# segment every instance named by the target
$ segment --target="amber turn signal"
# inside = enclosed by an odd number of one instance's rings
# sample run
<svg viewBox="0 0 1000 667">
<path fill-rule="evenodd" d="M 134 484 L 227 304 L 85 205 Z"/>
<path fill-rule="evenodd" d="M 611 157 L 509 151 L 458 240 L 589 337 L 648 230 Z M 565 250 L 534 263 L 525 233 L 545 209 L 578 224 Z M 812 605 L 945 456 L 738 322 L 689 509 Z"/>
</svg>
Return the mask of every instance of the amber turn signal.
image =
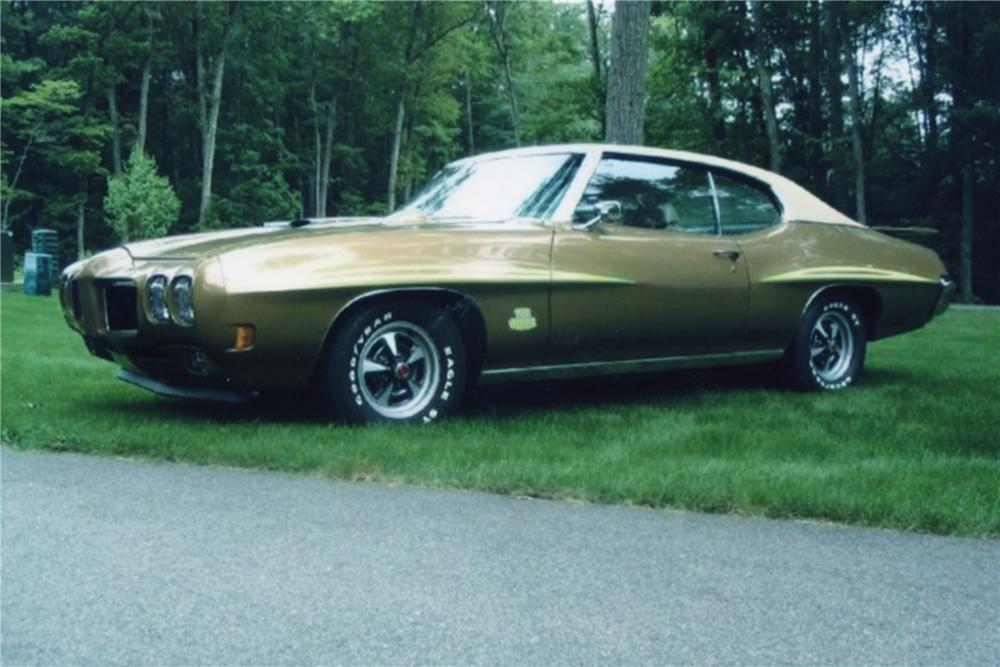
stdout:
<svg viewBox="0 0 1000 667">
<path fill-rule="evenodd" d="M 255 327 L 252 325 L 237 325 L 235 328 L 235 335 L 234 350 L 244 350 L 252 348 L 255 342 Z"/>
</svg>

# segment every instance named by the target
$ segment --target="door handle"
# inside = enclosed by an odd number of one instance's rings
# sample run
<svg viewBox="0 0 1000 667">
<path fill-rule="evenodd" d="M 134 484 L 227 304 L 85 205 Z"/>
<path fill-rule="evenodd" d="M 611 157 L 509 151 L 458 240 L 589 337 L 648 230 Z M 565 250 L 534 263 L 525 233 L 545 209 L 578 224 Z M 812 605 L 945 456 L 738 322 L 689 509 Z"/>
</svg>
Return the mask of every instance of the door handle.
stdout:
<svg viewBox="0 0 1000 667">
<path fill-rule="evenodd" d="M 713 251 L 713 256 L 721 258 L 726 258 L 734 262 L 735 262 L 740 258 L 742 253 L 740 251 L 732 250 L 720 250 L 718 251 Z"/>
</svg>

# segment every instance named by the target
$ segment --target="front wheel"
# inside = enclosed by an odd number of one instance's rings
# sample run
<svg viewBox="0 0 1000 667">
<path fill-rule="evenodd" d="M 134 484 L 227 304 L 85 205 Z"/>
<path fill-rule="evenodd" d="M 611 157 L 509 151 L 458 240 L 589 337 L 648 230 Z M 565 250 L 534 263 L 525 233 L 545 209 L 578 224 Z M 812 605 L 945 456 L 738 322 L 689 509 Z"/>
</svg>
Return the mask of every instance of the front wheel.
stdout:
<svg viewBox="0 0 1000 667">
<path fill-rule="evenodd" d="M 464 388 L 466 366 L 464 345 L 460 333 L 446 313 L 429 305 L 400 304 L 370 306 L 359 312 L 339 330 L 328 353 L 324 382 L 328 399 L 339 416 L 351 422 L 429 423 L 451 412 L 459 402 Z"/>
<path fill-rule="evenodd" d="M 800 327 L 786 355 L 786 363 L 792 382 L 803 390 L 835 390 L 847 387 L 859 377 L 864 365 L 867 340 L 862 311 L 849 299 L 836 296 L 818 298 L 805 312 Z"/>
</svg>

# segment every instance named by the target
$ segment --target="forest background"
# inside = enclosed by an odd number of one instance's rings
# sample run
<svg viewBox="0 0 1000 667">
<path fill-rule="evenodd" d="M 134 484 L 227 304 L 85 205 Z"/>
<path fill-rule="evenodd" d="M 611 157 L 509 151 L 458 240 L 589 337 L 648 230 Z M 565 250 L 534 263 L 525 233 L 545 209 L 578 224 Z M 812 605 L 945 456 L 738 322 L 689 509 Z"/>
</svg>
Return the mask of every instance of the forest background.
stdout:
<svg viewBox="0 0 1000 667">
<path fill-rule="evenodd" d="M 43 227 L 60 231 L 62 264 L 130 238 L 241 226 L 294 217 L 383 213 L 404 202 L 429 175 L 453 158 L 519 145 L 628 139 L 653 146 L 703 152 L 770 168 L 797 181 L 848 215 L 872 225 L 934 227 L 938 235 L 918 239 L 936 249 L 962 284 L 962 298 L 1000 304 L 1000 2 L 837 2 L 398 2 L 388 3 L 198 2 L 6 2 L 0 5 L 0 139 L 2 228 L 11 231 L 19 254 L 30 246 L 30 230 Z M 622 95 L 640 95 L 638 120 L 622 119 Z"/>
</svg>

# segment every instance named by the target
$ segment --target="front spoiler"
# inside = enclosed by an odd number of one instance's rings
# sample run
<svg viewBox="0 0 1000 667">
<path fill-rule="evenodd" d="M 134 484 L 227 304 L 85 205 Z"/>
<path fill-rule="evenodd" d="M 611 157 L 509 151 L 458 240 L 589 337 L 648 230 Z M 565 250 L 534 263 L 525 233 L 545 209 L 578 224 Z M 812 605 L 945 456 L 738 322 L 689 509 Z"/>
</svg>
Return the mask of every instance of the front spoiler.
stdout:
<svg viewBox="0 0 1000 667">
<path fill-rule="evenodd" d="M 200 400 L 237 404 L 245 403 L 257 397 L 259 392 L 195 387 L 181 387 L 168 385 L 136 372 L 123 369 L 118 372 L 117 377 L 124 381 L 150 391 L 159 395 L 174 398 Z"/>
</svg>

